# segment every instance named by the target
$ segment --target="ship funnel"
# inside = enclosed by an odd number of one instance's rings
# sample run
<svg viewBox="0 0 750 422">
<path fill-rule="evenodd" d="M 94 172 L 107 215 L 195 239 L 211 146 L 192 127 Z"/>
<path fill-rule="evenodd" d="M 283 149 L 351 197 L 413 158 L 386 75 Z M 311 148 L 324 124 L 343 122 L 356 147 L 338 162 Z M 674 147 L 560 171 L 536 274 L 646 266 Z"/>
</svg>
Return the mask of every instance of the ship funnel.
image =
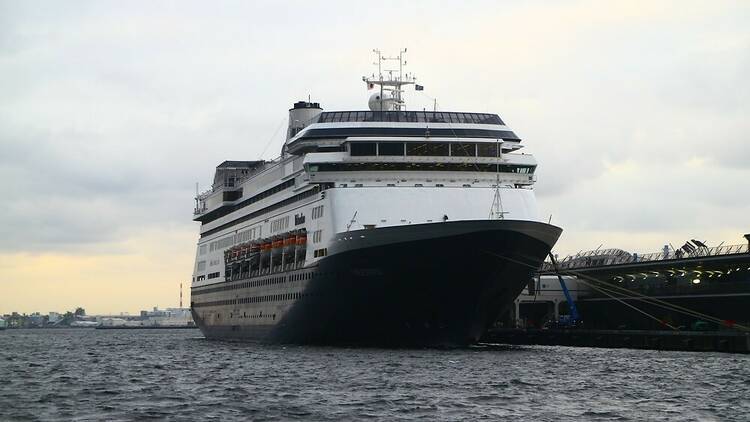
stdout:
<svg viewBox="0 0 750 422">
<path fill-rule="evenodd" d="M 310 124 L 321 114 L 322 110 L 318 102 L 299 101 L 299 102 L 294 103 L 293 108 L 289 109 L 289 121 L 287 135 L 286 139 L 288 140 L 295 136 L 297 133 Z"/>
</svg>

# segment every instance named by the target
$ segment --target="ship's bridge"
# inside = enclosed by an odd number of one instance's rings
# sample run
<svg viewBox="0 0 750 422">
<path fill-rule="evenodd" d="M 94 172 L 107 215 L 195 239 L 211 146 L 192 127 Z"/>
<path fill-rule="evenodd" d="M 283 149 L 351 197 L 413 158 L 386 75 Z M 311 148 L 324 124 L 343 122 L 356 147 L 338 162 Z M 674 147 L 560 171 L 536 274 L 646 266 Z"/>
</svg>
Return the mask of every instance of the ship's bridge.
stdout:
<svg viewBox="0 0 750 422">
<path fill-rule="evenodd" d="M 509 152 L 521 148 L 520 139 L 511 129 L 507 127 L 498 115 L 485 113 L 410 111 L 336 111 L 320 113 L 311 120 L 292 138 L 286 144 L 287 152 L 294 154 L 302 154 L 310 152 L 326 152 L 345 151 L 345 143 L 368 142 L 375 138 L 385 141 L 396 138 L 418 140 L 443 143 L 464 142 L 467 138 L 479 143 L 493 143 L 503 140 L 503 152 Z"/>
</svg>

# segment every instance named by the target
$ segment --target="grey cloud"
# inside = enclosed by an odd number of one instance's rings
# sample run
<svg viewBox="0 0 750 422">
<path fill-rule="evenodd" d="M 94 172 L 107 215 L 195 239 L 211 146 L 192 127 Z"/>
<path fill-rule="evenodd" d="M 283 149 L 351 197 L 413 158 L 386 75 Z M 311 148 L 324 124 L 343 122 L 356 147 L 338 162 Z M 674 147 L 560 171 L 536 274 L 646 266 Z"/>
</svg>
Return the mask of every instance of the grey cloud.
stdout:
<svg viewBox="0 0 750 422">
<path fill-rule="evenodd" d="M 549 35 L 532 21 L 523 36 L 508 38 L 503 25 L 487 25 L 499 16 L 518 14 L 521 6 L 501 7 L 491 2 L 436 8 L 430 3 L 392 3 L 404 13 L 387 22 L 358 5 L 290 3 L 121 3 L 79 2 L 72 4 L 3 1 L 0 11 L 0 173 L 2 179 L 0 212 L 4 217 L 0 246 L 4 251 L 82 248 L 124 238 L 137 231 L 176 224 L 189 230 L 197 227 L 190 221 L 194 183 L 209 184 L 214 166 L 225 159 L 255 159 L 268 145 L 267 159 L 279 152 L 283 130 L 273 136 L 291 103 L 310 94 L 327 109 L 360 109 L 367 98 L 358 76 L 372 72 L 369 49 L 409 46 L 411 67 L 443 108 L 497 112 L 514 128 L 540 163 L 537 190 L 542 208 L 554 214 L 572 230 L 588 228 L 642 230 L 683 228 L 717 214 L 729 225 L 743 223 L 747 202 L 730 200 L 746 191 L 748 86 L 744 81 L 750 59 L 746 44 L 723 44 L 727 40 L 748 39 L 745 9 L 718 11 L 711 16 L 724 29 L 696 28 L 694 19 L 683 22 L 669 14 L 653 23 L 587 24 Z M 656 173 L 649 180 L 607 182 L 607 163 L 618 164 L 633 161 Z M 702 157 L 717 168 L 707 177 L 693 179 L 681 166 L 692 157 Z M 409 97 L 415 108 L 432 105 L 431 97 Z M 524 49 L 528 36 L 531 47 L 553 43 L 551 49 Z M 414 15 L 431 25 L 415 24 Z"/>
</svg>

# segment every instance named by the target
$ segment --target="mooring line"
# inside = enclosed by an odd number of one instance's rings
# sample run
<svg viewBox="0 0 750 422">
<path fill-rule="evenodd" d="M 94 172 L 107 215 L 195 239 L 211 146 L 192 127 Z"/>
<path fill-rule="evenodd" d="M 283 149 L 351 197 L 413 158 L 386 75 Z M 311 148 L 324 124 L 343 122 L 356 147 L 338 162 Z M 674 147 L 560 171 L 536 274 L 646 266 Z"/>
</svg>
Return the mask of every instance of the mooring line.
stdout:
<svg viewBox="0 0 750 422">
<path fill-rule="evenodd" d="M 690 316 L 703 318 L 715 323 L 737 329 L 741 331 L 750 331 L 750 328 L 737 324 L 728 325 L 725 320 L 682 307 L 662 300 L 638 293 L 616 285 L 611 284 L 587 275 L 579 273 L 575 271 L 570 270 L 559 273 L 565 275 L 571 275 L 587 280 L 583 282 L 592 288 L 591 283 L 585 283 L 588 281 L 598 283 L 621 290 L 622 291 L 633 295 L 625 298 L 628 299 L 638 300 L 659 307 Z M 487 251 L 483 251 L 487 254 L 538 270 L 538 267 L 512 258 L 500 255 Z M 667 323 L 654 317 L 658 322 L 670 326 Z M 633 305 L 628 304 L 621 300 L 618 301 L 636 309 Z M 617 293 L 624 294 L 616 291 Z"/>
</svg>

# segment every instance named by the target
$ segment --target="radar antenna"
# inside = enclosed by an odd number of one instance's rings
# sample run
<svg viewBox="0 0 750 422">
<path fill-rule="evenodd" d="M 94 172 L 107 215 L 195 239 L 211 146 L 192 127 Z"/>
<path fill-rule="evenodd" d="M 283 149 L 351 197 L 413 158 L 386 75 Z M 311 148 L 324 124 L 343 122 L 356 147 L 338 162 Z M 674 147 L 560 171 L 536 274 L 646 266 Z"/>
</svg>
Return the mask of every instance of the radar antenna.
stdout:
<svg viewBox="0 0 750 422">
<path fill-rule="evenodd" d="M 377 74 L 374 74 L 369 77 L 363 75 L 362 79 L 367 85 L 369 90 L 379 85 L 380 93 L 379 99 L 380 103 L 380 111 L 400 111 L 405 108 L 405 103 L 402 95 L 403 91 L 402 86 L 416 83 L 416 78 L 412 75 L 403 73 L 403 69 L 407 63 L 404 59 L 404 55 L 407 51 L 407 49 L 400 50 L 398 56 L 392 57 L 385 57 L 379 49 L 374 49 L 373 52 L 377 56 L 377 60 L 374 64 L 378 69 Z M 384 68 L 384 64 L 389 62 L 398 62 L 398 68 Z M 391 98 L 386 104 L 384 94 L 390 94 Z M 416 89 L 422 89 L 417 84 Z"/>
<path fill-rule="evenodd" d="M 489 219 L 504 220 L 504 215 L 508 213 L 504 211 L 502 203 L 500 187 L 500 176 L 499 167 L 501 155 L 501 148 L 502 142 L 498 138 L 496 141 L 496 182 L 494 186 L 495 190 L 493 202 L 491 208 L 489 215 Z"/>
</svg>

